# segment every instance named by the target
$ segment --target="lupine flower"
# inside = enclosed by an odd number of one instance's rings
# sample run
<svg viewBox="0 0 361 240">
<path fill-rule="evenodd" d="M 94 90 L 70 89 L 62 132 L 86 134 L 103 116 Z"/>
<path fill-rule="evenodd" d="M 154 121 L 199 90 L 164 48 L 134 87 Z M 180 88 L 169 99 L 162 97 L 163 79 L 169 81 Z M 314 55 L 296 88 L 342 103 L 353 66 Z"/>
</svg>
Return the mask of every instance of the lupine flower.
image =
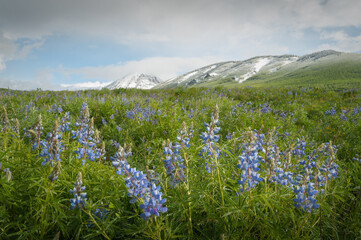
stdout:
<svg viewBox="0 0 361 240">
<path fill-rule="evenodd" d="M 96 208 L 95 210 L 91 210 L 91 214 L 93 217 L 97 222 L 101 222 L 105 220 L 108 216 L 108 212 L 110 212 L 106 209 L 102 209 Z M 88 228 L 92 227 L 93 225 L 92 221 L 89 221 L 87 225 Z"/>
<path fill-rule="evenodd" d="M 142 210 L 143 208 L 143 214 L 142 212 L 141 217 L 145 220 L 149 220 L 149 219 L 152 215 L 157 216 L 159 216 L 159 213 L 163 213 L 167 211 L 167 208 L 162 206 L 166 201 L 166 199 L 162 199 L 162 192 L 160 192 L 160 186 L 156 186 L 155 184 L 151 184 L 151 186 L 147 189 L 148 194 L 144 197 L 143 198 L 143 202 L 144 203 L 139 206 Z"/>
<path fill-rule="evenodd" d="M 107 124 L 107 122 L 103 117 L 102 119 L 102 124 L 105 125 Z"/>
<path fill-rule="evenodd" d="M 139 206 L 144 210 L 141 216 L 144 220 L 148 220 L 152 215 L 159 216 L 159 213 L 167 212 L 167 208 L 162 206 L 166 200 L 161 198 L 160 186 L 157 187 L 153 181 L 149 181 L 148 176 L 141 171 L 139 171 L 134 168 L 130 168 L 130 166 L 127 162 L 126 158 L 131 155 L 131 150 L 125 146 L 124 148 L 120 146 L 118 151 L 115 156 L 111 158 L 112 164 L 116 169 L 116 173 L 119 175 L 124 175 L 125 186 L 127 187 L 128 191 L 127 196 L 131 198 L 130 203 L 134 203 L 140 200 L 143 203 Z"/>
<path fill-rule="evenodd" d="M 219 115 L 219 110 L 217 104 L 210 122 L 210 124 L 204 123 L 205 128 L 206 126 L 206 131 L 201 133 L 200 136 L 204 145 L 202 148 L 201 153 L 199 153 L 200 156 L 204 155 L 206 156 L 206 160 L 205 169 L 209 174 L 211 169 L 214 167 L 215 162 L 213 161 L 219 161 L 218 160 L 220 156 L 220 151 L 219 147 L 216 146 L 216 144 L 219 140 L 219 135 L 215 135 L 219 132 L 220 128 L 221 127 L 216 127 L 220 124 L 218 119 Z"/>
<path fill-rule="evenodd" d="M 2 109 L 3 110 L 1 116 L 2 120 L 2 124 L 4 127 L 3 126 L 3 130 L 4 132 L 7 128 L 9 124 L 9 121 L 6 108 L 5 107 L 4 105 Z"/>
<path fill-rule="evenodd" d="M 357 153 L 356 156 L 352 159 L 359 162 L 360 163 L 361 163 L 361 159 Z"/>
<path fill-rule="evenodd" d="M 185 182 L 186 178 L 184 174 L 184 171 L 185 167 L 183 164 L 183 159 L 180 155 L 181 144 L 177 143 L 172 144 L 169 139 L 166 145 L 165 141 L 163 144 L 163 149 L 164 149 L 163 153 L 166 157 L 163 161 L 167 174 L 168 175 L 170 176 L 170 182 L 171 186 L 173 186 L 181 182 Z"/>
<path fill-rule="evenodd" d="M 323 144 L 318 148 L 314 150 L 304 159 L 304 149 L 305 143 L 301 143 L 303 149 L 301 154 L 297 154 L 299 162 L 297 167 L 300 173 L 294 175 L 295 177 L 292 187 L 295 194 L 297 194 L 295 199 L 294 199 L 296 207 L 310 212 L 314 209 L 316 209 L 320 206 L 316 203 L 316 194 L 320 193 L 322 194 L 325 190 L 320 188 L 326 186 L 327 180 L 331 180 L 332 178 L 337 177 L 338 170 L 338 166 L 335 162 L 335 154 L 337 150 L 335 145 L 334 147 L 331 142 Z M 318 159 L 322 156 L 326 156 L 325 162 L 321 164 L 321 168 L 319 166 L 322 160 Z M 319 190 L 315 189 L 315 183 Z M 300 147 L 300 144 L 297 145 Z M 300 148 L 297 152 L 299 152 Z"/>
<path fill-rule="evenodd" d="M 39 147 L 40 141 L 40 137 L 42 134 L 43 127 L 42 126 L 42 119 L 41 114 L 39 114 L 37 122 L 28 130 L 27 136 L 30 136 L 33 143 L 31 150 L 35 150 L 34 149 Z"/>
<path fill-rule="evenodd" d="M 13 130 L 15 133 L 20 134 L 20 124 L 18 119 L 16 118 L 14 121 Z"/>
<path fill-rule="evenodd" d="M 69 131 L 70 122 L 69 121 L 69 112 L 66 112 L 62 118 L 61 119 L 59 125 L 59 130 L 61 130 L 61 132 Z"/>
<path fill-rule="evenodd" d="M 182 128 L 178 130 L 177 140 L 180 141 L 182 148 L 189 148 L 190 146 L 189 141 L 193 136 L 193 131 L 194 133 L 193 126 L 193 122 L 191 125 L 188 129 L 188 132 L 187 129 L 185 122 L 182 123 Z"/>
<path fill-rule="evenodd" d="M 94 132 L 94 120 L 92 117 L 89 121 L 89 111 L 87 106 L 85 102 L 82 105 L 80 114 L 80 118 L 78 120 L 75 124 L 75 126 L 79 128 L 78 129 L 77 131 L 72 131 L 73 136 L 71 137 L 73 138 L 77 138 L 78 142 L 83 146 L 79 148 L 75 152 L 77 155 L 77 159 L 81 159 L 82 161 L 82 165 L 84 165 L 86 161 L 86 157 L 87 158 L 91 161 L 95 161 L 94 160 L 99 158 L 100 156 L 100 150 L 95 146 L 97 142 L 95 142 L 94 143 L 92 135 L 96 132 Z"/>
<path fill-rule="evenodd" d="M 266 103 L 264 104 L 263 104 L 261 109 L 260 112 L 265 114 L 266 113 L 270 112 L 271 110 L 271 109 Z"/>
<path fill-rule="evenodd" d="M 239 188 L 241 192 L 248 191 L 252 188 L 256 186 L 259 182 L 263 180 L 258 172 L 259 170 L 259 161 L 262 160 L 262 157 L 258 155 L 259 145 L 256 141 L 257 139 L 257 134 L 253 131 L 249 130 L 244 133 L 244 138 L 246 142 L 242 147 L 241 155 L 238 157 L 239 161 L 237 166 L 241 171 L 241 179 L 236 182 L 240 185 Z"/>
<path fill-rule="evenodd" d="M 297 208 L 301 208 L 302 210 L 306 210 L 310 212 L 314 209 L 320 208 L 319 207 L 319 205 L 315 202 L 317 201 L 315 197 L 318 191 L 314 189 L 314 183 L 310 182 L 306 185 L 298 186 L 293 190 L 296 194 L 296 198 L 294 200 L 296 209 Z"/>
<path fill-rule="evenodd" d="M 77 207 L 81 209 L 85 207 L 86 203 L 86 193 L 82 191 L 86 190 L 85 189 L 85 186 L 82 186 L 82 174 L 79 172 L 76 182 L 75 181 L 73 189 L 70 190 L 70 193 L 73 194 L 74 198 L 70 199 L 71 206 L 70 209 L 72 210 L 76 208 Z"/>
<path fill-rule="evenodd" d="M 48 133 L 46 138 L 48 139 L 46 140 L 41 140 L 40 143 L 41 151 L 39 154 L 40 157 L 43 157 L 44 161 L 41 163 L 44 165 L 48 162 L 50 162 L 51 166 L 53 166 L 53 161 L 60 161 L 59 154 L 61 152 L 62 148 L 61 141 L 60 143 L 61 136 L 58 132 L 59 128 L 58 120 L 56 120 L 55 124 L 54 124 L 52 132 Z"/>
<path fill-rule="evenodd" d="M 226 136 L 227 141 L 228 140 L 232 140 L 233 137 L 231 133 L 228 133 Z"/>
<path fill-rule="evenodd" d="M 2 165 L 0 161 L 0 172 L 3 171 L 6 175 L 6 179 L 8 183 L 12 178 L 12 174 L 9 168 L 6 168 L 2 170 Z"/>
<path fill-rule="evenodd" d="M 344 113 L 341 113 L 340 115 L 340 119 L 343 121 L 347 121 L 347 118 Z"/>
<path fill-rule="evenodd" d="M 327 110 L 325 111 L 325 115 L 336 115 L 336 110 L 333 106 L 331 109 L 332 110 Z"/>
<path fill-rule="evenodd" d="M 57 109 L 57 108 L 56 104 L 54 104 L 50 107 L 52 108 L 49 108 L 48 112 L 51 113 L 56 113 Z"/>
</svg>

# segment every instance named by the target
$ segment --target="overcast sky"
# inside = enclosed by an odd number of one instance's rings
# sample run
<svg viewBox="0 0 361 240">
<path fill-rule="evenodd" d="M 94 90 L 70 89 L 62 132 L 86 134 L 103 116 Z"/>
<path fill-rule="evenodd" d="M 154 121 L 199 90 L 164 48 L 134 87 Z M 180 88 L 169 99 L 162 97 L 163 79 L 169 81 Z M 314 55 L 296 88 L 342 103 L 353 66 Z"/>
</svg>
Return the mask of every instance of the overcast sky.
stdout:
<svg viewBox="0 0 361 240">
<path fill-rule="evenodd" d="M 348 52 L 361 52 L 361 0 L 195 0 L 24 0 L 0 0 L 0 87 L 16 89 L 53 89 L 91 87 L 101 86 L 131 73 L 144 73 L 153 74 L 164 80 L 206 65 L 225 60 L 244 60 L 255 56 L 291 54 L 301 55 L 325 49 L 331 49 Z"/>
</svg>

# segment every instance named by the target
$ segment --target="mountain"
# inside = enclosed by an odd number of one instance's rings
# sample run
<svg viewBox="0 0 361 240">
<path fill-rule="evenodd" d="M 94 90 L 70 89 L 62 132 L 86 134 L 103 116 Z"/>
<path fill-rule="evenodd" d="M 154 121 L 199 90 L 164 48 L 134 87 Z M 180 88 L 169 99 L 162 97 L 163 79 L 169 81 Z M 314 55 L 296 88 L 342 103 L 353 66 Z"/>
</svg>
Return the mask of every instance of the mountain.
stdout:
<svg viewBox="0 0 361 240">
<path fill-rule="evenodd" d="M 124 77 L 113 82 L 104 88 L 107 88 L 111 90 L 113 89 L 126 88 L 149 89 L 150 89 L 154 87 L 162 82 L 160 79 L 153 75 L 143 74 L 130 74 L 132 75 L 127 75 Z"/>
<path fill-rule="evenodd" d="M 327 50 L 301 56 L 292 55 L 270 56 L 262 56 L 256 57 L 243 61 L 232 61 L 216 63 L 208 66 L 197 69 L 185 74 L 162 83 L 154 88 L 169 88 L 180 87 L 203 86 L 209 87 L 212 86 L 228 86 L 226 87 L 240 86 L 314 86 L 327 84 L 336 86 L 348 84 L 361 86 L 361 54 L 353 53 L 344 53 L 331 50 Z"/>
</svg>

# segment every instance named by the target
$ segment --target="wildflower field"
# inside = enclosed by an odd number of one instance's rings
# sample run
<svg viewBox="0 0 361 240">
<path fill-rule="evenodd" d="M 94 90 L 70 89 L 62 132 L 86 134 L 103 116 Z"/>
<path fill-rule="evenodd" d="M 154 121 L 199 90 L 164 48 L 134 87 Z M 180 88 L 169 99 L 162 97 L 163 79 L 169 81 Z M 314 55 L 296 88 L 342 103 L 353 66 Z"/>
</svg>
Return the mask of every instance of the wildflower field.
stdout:
<svg viewBox="0 0 361 240">
<path fill-rule="evenodd" d="M 100 90 L 68 92 L 0 90 L 0 239 L 361 239 L 361 90 L 332 91 L 319 88 L 305 88 L 255 89 L 195 88 L 168 90 Z"/>
</svg>

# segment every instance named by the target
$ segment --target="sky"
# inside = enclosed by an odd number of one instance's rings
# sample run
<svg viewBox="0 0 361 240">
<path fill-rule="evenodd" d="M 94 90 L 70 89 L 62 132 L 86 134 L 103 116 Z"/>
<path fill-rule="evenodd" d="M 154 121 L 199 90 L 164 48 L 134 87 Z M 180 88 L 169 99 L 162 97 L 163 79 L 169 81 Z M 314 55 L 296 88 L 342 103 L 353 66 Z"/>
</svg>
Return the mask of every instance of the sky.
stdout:
<svg viewBox="0 0 361 240">
<path fill-rule="evenodd" d="M 39 88 L 52 90 L 75 89 L 104 86 L 128 74 L 139 73 L 153 74 L 164 80 L 168 79 L 207 65 L 221 61 L 244 60 L 257 56 L 290 54 L 301 55 L 328 49 L 346 52 L 361 52 L 361 0 L 180 0 L 19 0 L 0 0 L 0 88 L 30 90 Z"/>
</svg>

